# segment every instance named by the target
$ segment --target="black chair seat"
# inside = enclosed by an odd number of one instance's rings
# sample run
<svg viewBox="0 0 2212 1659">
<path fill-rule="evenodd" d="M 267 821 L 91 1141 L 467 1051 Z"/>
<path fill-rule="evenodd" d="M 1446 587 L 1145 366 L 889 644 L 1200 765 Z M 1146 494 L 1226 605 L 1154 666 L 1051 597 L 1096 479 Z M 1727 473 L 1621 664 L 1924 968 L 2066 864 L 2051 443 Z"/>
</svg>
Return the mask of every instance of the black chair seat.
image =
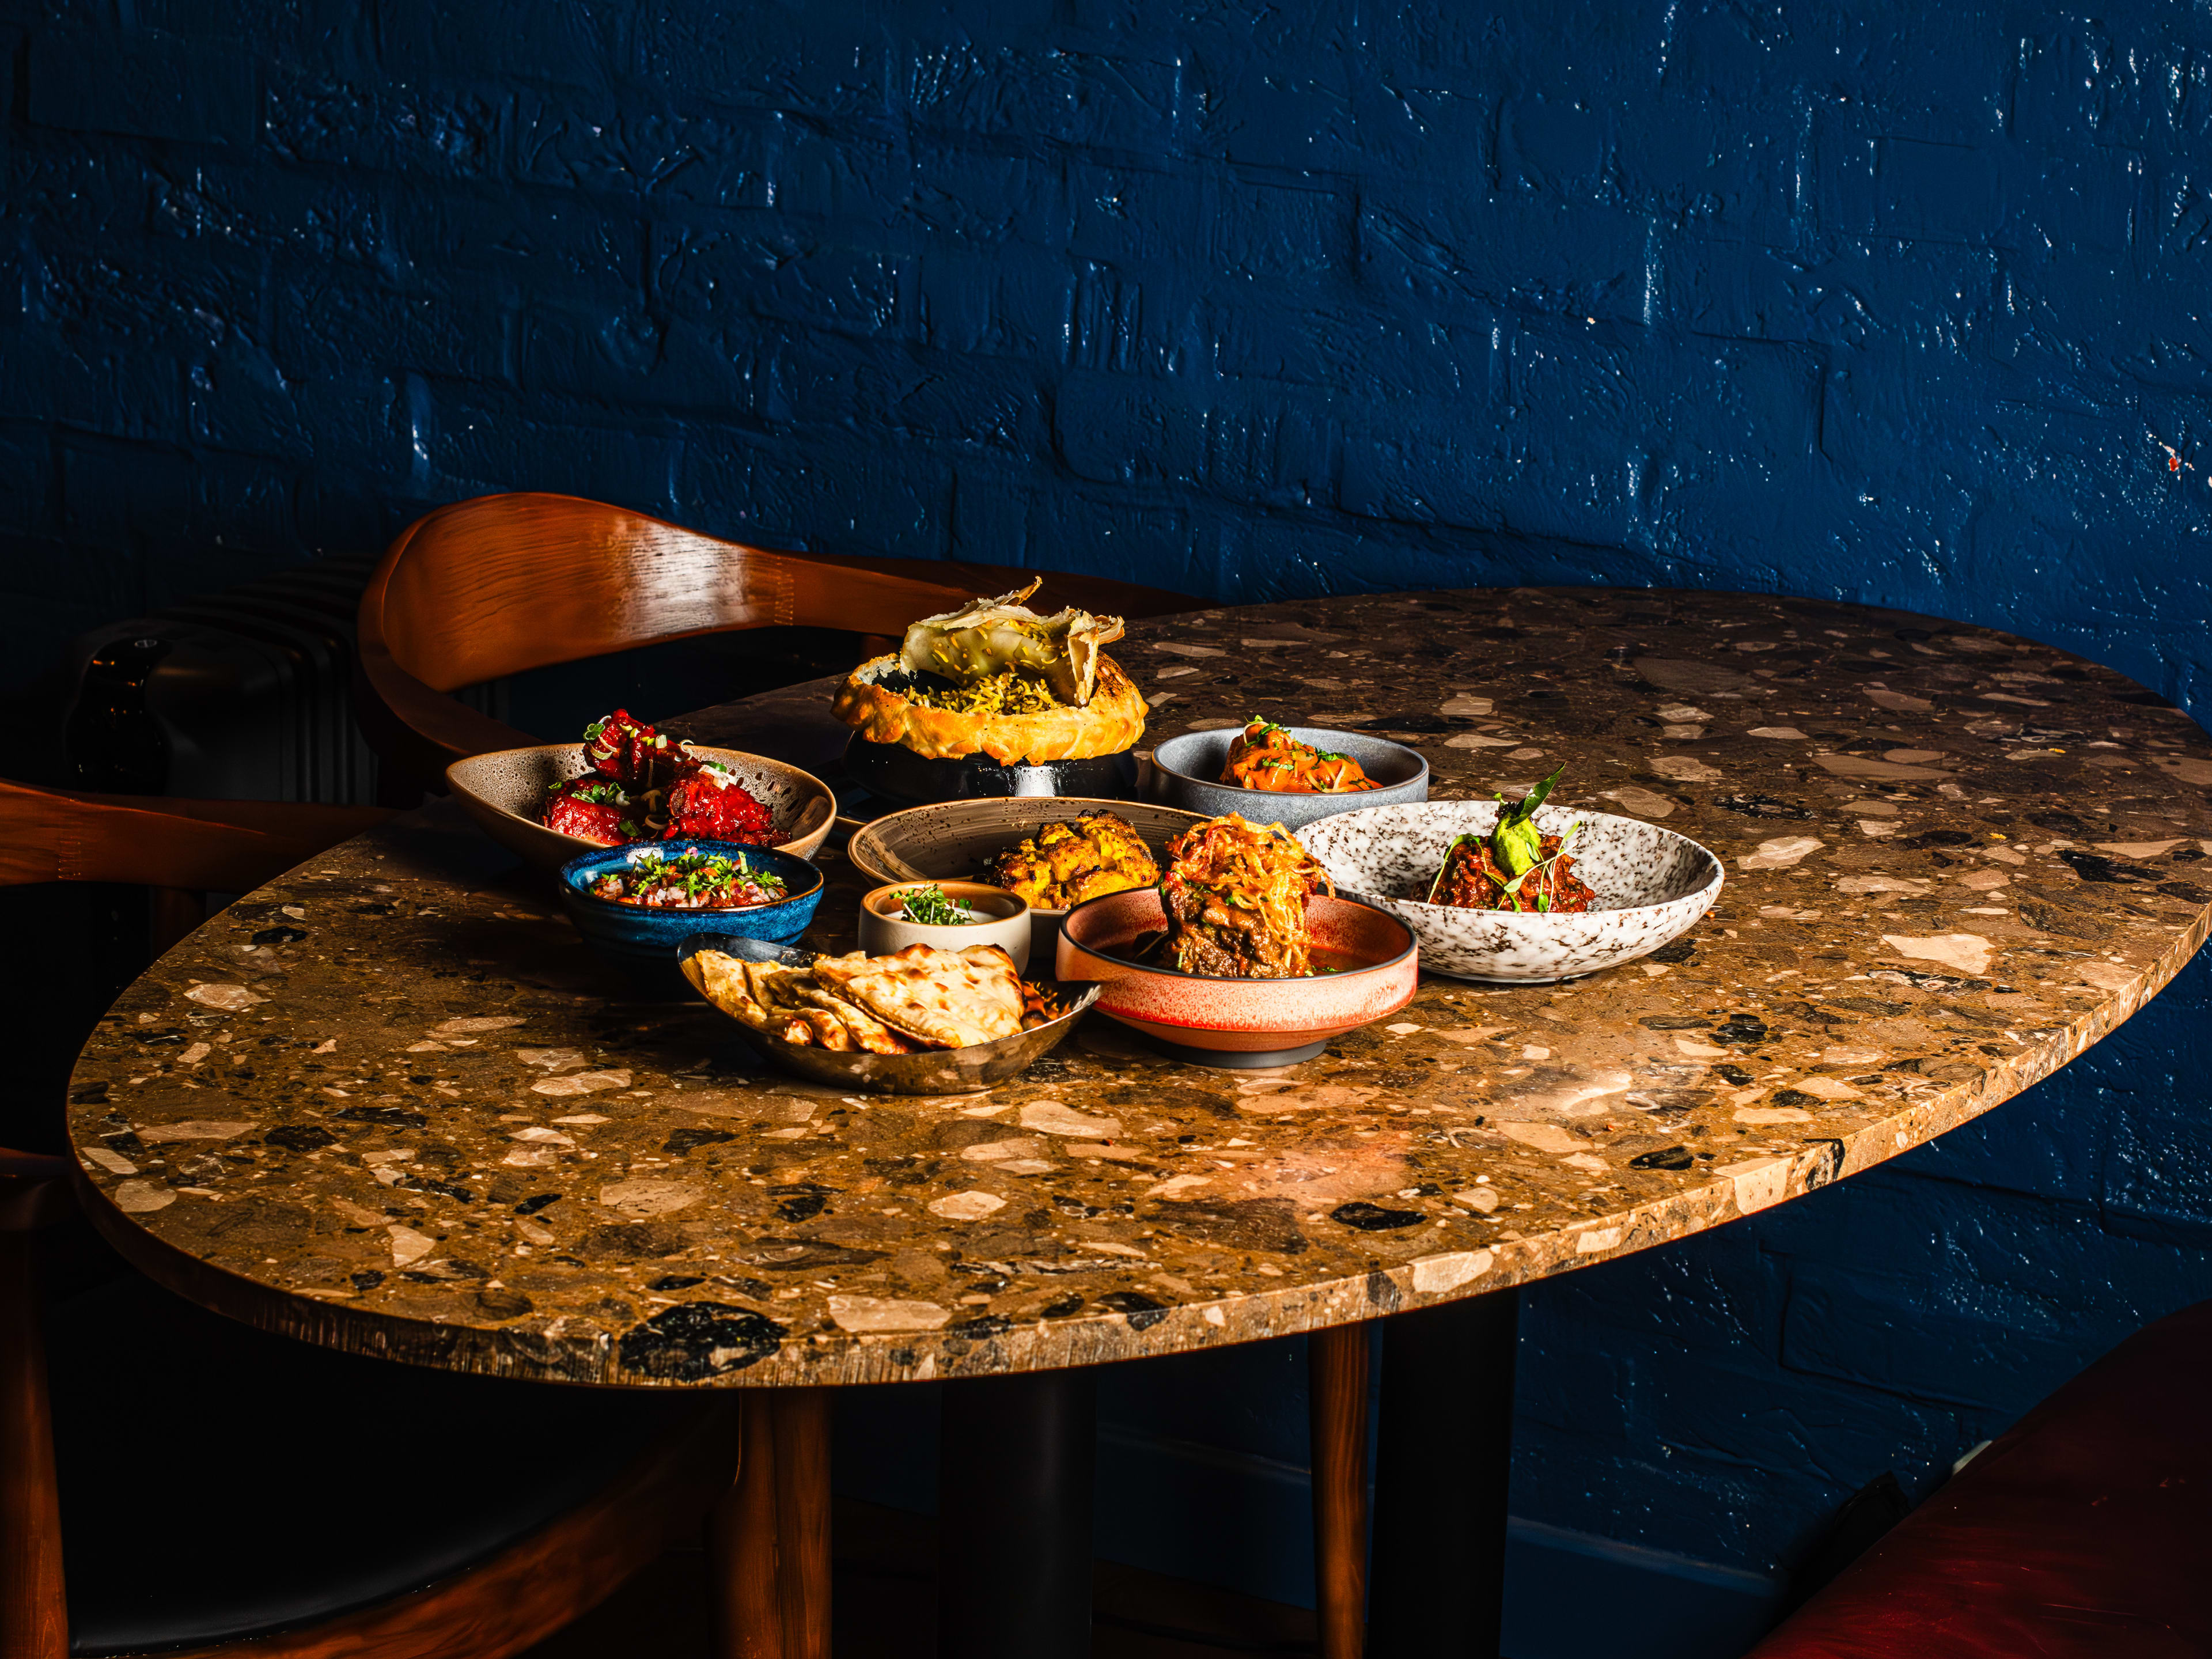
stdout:
<svg viewBox="0 0 2212 1659">
<path fill-rule="evenodd" d="M 695 1403 L 684 1395 L 595 1389 L 447 1374 L 342 1353 L 258 1331 L 207 1312 L 135 1276 L 58 1303 L 46 1317 L 72 1655 L 104 1656 L 235 1639 L 317 1622 L 411 1592 L 486 1559 L 594 1495 Z"/>
</svg>

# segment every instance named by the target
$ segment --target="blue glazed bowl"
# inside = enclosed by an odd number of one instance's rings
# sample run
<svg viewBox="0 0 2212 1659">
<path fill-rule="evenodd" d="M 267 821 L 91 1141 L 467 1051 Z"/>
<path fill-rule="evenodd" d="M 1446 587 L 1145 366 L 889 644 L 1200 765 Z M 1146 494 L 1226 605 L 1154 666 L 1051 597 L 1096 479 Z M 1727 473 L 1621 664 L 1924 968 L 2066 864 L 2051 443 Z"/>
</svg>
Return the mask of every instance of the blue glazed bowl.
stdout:
<svg viewBox="0 0 2212 1659">
<path fill-rule="evenodd" d="M 769 848 L 696 839 L 677 839 L 595 850 L 563 865 L 558 872 L 562 902 L 586 942 L 614 963 L 661 982 L 672 975 L 677 946 L 693 933 L 709 933 L 788 944 L 799 939 L 811 921 L 823 894 L 823 877 L 807 860 Z M 586 890 L 597 878 L 627 867 L 641 856 L 672 857 L 695 852 L 744 859 L 750 867 L 775 874 L 787 884 L 787 897 L 773 903 L 744 907 L 661 910 L 594 897 Z"/>
</svg>

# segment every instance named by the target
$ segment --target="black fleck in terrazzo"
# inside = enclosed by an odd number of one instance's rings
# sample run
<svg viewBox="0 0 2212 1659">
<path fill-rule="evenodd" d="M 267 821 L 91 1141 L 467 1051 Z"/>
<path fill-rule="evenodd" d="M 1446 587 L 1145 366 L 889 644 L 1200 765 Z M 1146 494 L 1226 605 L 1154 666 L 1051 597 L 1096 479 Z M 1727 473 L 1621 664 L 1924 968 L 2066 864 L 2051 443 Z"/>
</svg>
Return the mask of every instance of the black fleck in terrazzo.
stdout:
<svg viewBox="0 0 2212 1659">
<path fill-rule="evenodd" d="M 726 1021 L 702 1006 L 624 1001 L 539 888 L 443 811 L 365 836 L 230 907 L 126 992 L 85 1052 L 70 1090 L 75 1140 L 111 1231 L 155 1273 L 213 1306 L 318 1341 L 458 1369 L 646 1384 L 861 1382 L 1107 1360 L 1274 1335 L 1510 1285 L 1704 1230 L 1895 1155 L 2045 1077 L 2139 1007 L 2197 948 L 2212 902 L 2212 741 L 2183 714 L 2112 672 L 2025 641 L 1923 617 L 1761 595 L 1519 591 L 1346 599 L 1136 623 L 1116 653 L 1153 701 L 1152 739 L 1250 714 L 1390 734 L 1429 757 L 1437 799 L 1516 790 L 1566 760 L 1559 803 L 1626 813 L 1684 832 L 1723 857 L 1728 888 L 1693 933 L 1651 956 L 1566 985 L 1498 989 L 1432 979 L 1403 1013 L 1279 1074 L 1217 1073 L 1161 1060 L 1098 1018 L 1019 1080 L 975 1097 L 851 1097 L 761 1069 Z M 827 765 L 841 735 L 811 691 L 778 694 L 674 723 L 688 735 Z M 858 887 L 835 860 L 815 943 L 845 948 Z"/>
</svg>

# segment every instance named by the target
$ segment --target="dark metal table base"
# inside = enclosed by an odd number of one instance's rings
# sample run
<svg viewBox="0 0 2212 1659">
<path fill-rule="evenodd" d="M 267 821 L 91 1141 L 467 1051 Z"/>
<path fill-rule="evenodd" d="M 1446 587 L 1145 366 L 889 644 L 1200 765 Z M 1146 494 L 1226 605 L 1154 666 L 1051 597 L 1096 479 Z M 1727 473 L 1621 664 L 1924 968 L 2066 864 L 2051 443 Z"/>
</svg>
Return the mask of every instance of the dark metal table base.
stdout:
<svg viewBox="0 0 2212 1659">
<path fill-rule="evenodd" d="M 1376 1659 L 1498 1659 L 1502 1612 L 1511 1449 L 1518 1293 L 1509 1290 L 1391 1317 L 1384 1324 L 1367 1652 Z"/>
<path fill-rule="evenodd" d="M 1091 1631 L 1091 1524 L 1095 1461 L 1096 1376 L 1089 1369 L 1012 1375 L 948 1382 L 943 1395 L 939 1508 L 939 1651 L 941 1659 L 1081 1659 L 1090 1652 Z"/>
</svg>

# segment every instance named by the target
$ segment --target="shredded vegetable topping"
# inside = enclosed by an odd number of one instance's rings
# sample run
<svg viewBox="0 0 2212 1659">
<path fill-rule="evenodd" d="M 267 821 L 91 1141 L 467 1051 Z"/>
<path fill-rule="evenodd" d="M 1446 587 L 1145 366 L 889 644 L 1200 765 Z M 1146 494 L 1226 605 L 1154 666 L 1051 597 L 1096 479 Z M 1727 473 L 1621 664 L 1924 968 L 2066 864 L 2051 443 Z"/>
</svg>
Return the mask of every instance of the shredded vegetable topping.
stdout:
<svg viewBox="0 0 2212 1659">
<path fill-rule="evenodd" d="M 1167 846 L 1171 864 L 1160 886 L 1170 919 L 1168 949 L 1175 966 L 1185 972 L 1252 978 L 1297 977 L 1311 972 L 1305 906 L 1310 894 L 1335 890 L 1327 872 L 1280 825 L 1256 826 L 1233 813 L 1194 826 Z"/>
<path fill-rule="evenodd" d="M 1047 680 L 1036 671 L 1018 666 L 970 684 L 918 682 L 905 695 L 910 702 L 948 710 L 983 714 L 1015 714 L 1037 713 L 1063 706 Z"/>
</svg>

